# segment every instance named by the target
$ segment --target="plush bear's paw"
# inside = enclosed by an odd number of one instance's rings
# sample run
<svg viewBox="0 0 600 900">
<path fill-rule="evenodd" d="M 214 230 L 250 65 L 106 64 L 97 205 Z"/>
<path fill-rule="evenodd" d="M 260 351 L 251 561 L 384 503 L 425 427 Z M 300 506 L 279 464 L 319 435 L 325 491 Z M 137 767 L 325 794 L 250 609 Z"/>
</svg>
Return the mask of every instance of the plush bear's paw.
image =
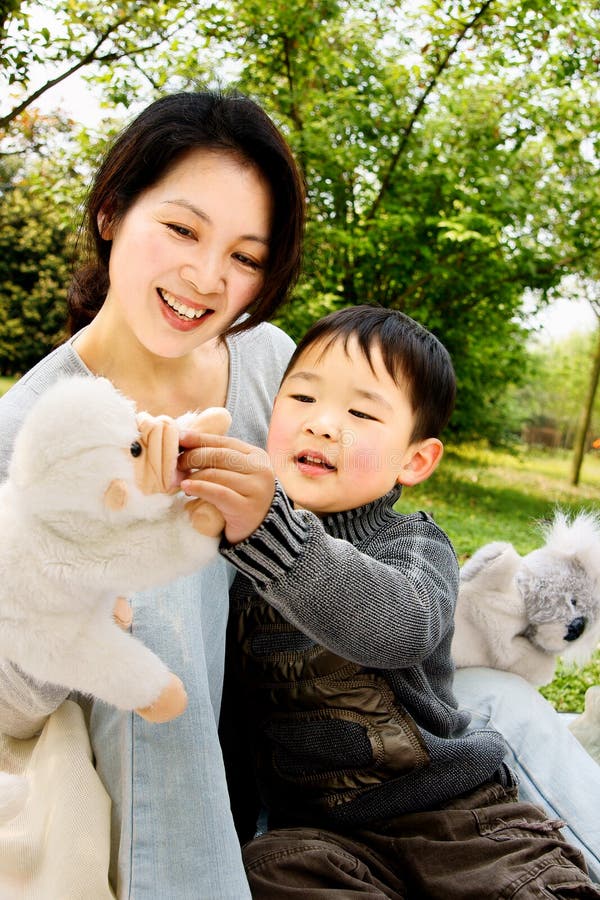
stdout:
<svg viewBox="0 0 600 900">
<path fill-rule="evenodd" d="M 168 684 L 156 700 L 151 705 L 144 708 L 137 709 L 136 711 L 140 716 L 148 721 L 156 723 L 163 723 L 171 720 L 182 714 L 185 710 L 187 706 L 188 700 L 186 692 L 182 682 L 177 676 L 171 673 Z"/>
<path fill-rule="evenodd" d="M 133 621 L 133 612 L 128 600 L 124 597 L 117 597 L 113 610 L 113 618 L 117 625 L 125 631 L 128 631 Z"/>
<path fill-rule="evenodd" d="M 210 537 L 216 537 L 220 535 L 225 525 L 225 521 L 218 509 L 200 498 L 187 502 L 186 507 L 194 529 L 201 534 Z"/>
</svg>

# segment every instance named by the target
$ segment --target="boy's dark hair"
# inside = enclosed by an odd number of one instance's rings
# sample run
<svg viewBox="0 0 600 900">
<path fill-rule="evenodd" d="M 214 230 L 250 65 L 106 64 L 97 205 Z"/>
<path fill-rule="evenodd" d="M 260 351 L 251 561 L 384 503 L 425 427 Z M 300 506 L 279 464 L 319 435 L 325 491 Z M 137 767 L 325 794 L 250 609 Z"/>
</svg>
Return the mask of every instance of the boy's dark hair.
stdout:
<svg viewBox="0 0 600 900">
<path fill-rule="evenodd" d="M 109 149 L 93 180 L 85 206 L 85 229 L 82 235 L 87 265 L 75 273 L 68 295 L 71 332 L 90 322 L 103 303 L 109 286 L 108 271 L 112 241 L 102 238 L 97 219 L 102 214 L 113 226 L 119 222 L 144 191 L 156 184 L 190 151 L 204 149 L 228 153 L 255 167 L 269 185 L 274 205 L 269 252 L 264 284 L 259 296 L 250 308 L 248 318 L 230 331 L 244 330 L 270 318 L 286 299 L 299 274 L 305 213 L 305 188 L 303 178 L 284 137 L 263 109 L 251 99 L 235 92 L 200 91 L 177 93 L 163 97 L 150 104 L 121 133 Z"/>
<path fill-rule="evenodd" d="M 411 441 L 439 436 L 448 422 L 454 408 L 456 393 L 456 379 L 450 355 L 438 339 L 420 324 L 402 312 L 369 305 L 359 305 L 333 312 L 313 324 L 299 342 L 284 375 L 284 379 L 300 356 L 312 345 L 323 342 L 324 353 L 335 341 L 342 340 L 346 351 L 351 338 L 355 338 L 372 368 L 372 347 L 379 347 L 387 371 L 397 384 L 406 388 L 415 418 Z"/>
</svg>

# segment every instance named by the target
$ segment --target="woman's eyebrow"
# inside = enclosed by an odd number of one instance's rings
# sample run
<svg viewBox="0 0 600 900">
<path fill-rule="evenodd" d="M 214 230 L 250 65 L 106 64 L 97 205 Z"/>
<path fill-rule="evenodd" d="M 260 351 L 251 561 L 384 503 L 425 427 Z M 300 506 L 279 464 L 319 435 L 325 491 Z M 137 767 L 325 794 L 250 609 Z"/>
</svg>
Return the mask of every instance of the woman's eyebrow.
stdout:
<svg viewBox="0 0 600 900">
<path fill-rule="evenodd" d="M 196 216 L 208 224 L 213 224 L 209 215 L 194 204 L 184 199 L 173 199 L 162 201 L 162 205 L 174 205 L 182 207 L 191 212 Z M 254 241 L 269 246 L 270 242 L 269 239 L 260 235 L 248 234 L 246 235 L 240 235 L 240 239 L 245 240 Z"/>
</svg>

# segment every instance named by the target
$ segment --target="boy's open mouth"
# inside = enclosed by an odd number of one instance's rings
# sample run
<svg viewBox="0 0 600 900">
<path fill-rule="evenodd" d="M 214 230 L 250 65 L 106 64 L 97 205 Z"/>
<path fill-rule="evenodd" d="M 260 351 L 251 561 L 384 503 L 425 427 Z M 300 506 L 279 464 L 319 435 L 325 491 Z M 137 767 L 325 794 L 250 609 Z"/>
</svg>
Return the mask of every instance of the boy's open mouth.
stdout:
<svg viewBox="0 0 600 900">
<path fill-rule="evenodd" d="M 182 319 L 186 321 L 193 321 L 213 312 L 213 309 L 191 307 L 184 304 L 164 289 L 158 288 L 157 290 L 163 302 Z"/>
<path fill-rule="evenodd" d="M 302 465 L 317 466 L 330 471 L 335 471 L 336 467 L 328 462 L 324 457 L 307 453 L 301 453 L 296 457 L 296 461 Z"/>
</svg>

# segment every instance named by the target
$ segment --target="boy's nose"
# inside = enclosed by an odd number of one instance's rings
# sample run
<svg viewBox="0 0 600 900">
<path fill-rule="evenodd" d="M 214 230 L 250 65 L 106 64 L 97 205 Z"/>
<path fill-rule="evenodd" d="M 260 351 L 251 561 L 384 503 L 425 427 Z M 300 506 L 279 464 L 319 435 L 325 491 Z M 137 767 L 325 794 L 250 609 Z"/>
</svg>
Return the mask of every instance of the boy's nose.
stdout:
<svg viewBox="0 0 600 900">
<path fill-rule="evenodd" d="M 339 430 L 331 421 L 327 421 L 322 419 L 323 420 L 313 420 L 305 425 L 305 431 L 311 435 L 328 439 L 336 439 L 339 435 Z"/>
</svg>

